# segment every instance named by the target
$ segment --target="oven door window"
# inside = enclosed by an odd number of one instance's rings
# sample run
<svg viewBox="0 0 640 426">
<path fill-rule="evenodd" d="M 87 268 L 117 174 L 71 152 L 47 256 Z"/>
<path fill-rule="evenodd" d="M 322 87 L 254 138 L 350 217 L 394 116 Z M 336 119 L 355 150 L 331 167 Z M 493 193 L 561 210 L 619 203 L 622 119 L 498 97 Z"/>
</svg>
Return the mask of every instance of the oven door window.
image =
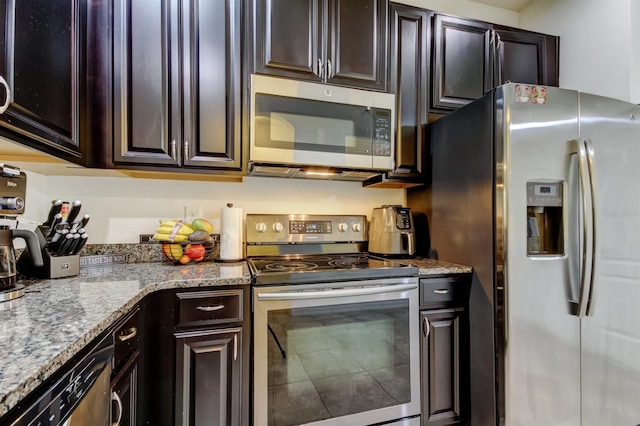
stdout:
<svg viewBox="0 0 640 426">
<path fill-rule="evenodd" d="M 409 322 L 409 301 L 406 299 L 276 310 L 268 311 L 268 425 L 294 425 L 355 414 L 410 402 L 411 398 Z"/>
<path fill-rule="evenodd" d="M 258 93 L 255 96 L 255 146 L 302 151 L 337 153 L 365 155 L 372 155 L 373 135 L 373 109 L 359 106 L 302 99 Z"/>
</svg>

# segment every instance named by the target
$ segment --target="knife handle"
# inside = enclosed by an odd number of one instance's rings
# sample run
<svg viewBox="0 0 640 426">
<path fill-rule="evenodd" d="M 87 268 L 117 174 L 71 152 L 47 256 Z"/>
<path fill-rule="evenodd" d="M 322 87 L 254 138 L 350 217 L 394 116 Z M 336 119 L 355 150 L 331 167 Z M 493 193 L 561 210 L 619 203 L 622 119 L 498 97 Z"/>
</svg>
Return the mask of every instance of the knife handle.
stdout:
<svg viewBox="0 0 640 426">
<path fill-rule="evenodd" d="M 50 239 L 54 236 L 57 231 L 57 226 L 61 223 L 63 218 L 61 213 L 57 213 L 52 220 L 49 225 L 49 231 L 47 234 L 46 238 Z"/>
<path fill-rule="evenodd" d="M 62 208 L 63 202 L 62 200 L 58 199 L 52 201 L 52 205 L 49 211 L 47 221 L 42 225 L 47 226 L 52 226 L 52 223 L 56 215 L 60 213 Z"/>
<path fill-rule="evenodd" d="M 74 234 L 68 233 L 64 236 L 64 240 L 60 243 L 56 252 L 57 255 L 65 255 L 71 246 L 73 242 Z"/>
<path fill-rule="evenodd" d="M 71 203 L 69 211 L 66 220 L 66 222 L 71 223 L 75 220 L 78 215 L 80 211 L 81 207 L 82 204 L 80 200 L 76 200 Z"/>
<path fill-rule="evenodd" d="M 75 234 L 79 236 L 76 240 L 74 237 L 74 242 L 73 246 L 70 251 L 69 254 L 73 255 L 79 253 L 86 243 L 88 238 L 88 234 Z"/>
</svg>

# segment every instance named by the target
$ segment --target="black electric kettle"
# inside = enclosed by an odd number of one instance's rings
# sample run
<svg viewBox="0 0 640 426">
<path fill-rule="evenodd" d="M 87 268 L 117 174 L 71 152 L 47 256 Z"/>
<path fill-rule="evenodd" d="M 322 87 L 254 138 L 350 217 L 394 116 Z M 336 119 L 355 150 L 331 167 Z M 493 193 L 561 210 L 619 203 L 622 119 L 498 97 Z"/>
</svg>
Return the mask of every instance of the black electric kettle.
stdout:
<svg viewBox="0 0 640 426">
<path fill-rule="evenodd" d="M 0 290 L 11 288 L 15 286 L 17 279 L 17 273 L 15 253 L 13 243 L 13 238 L 22 238 L 26 243 L 31 256 L 31 261 L 34 266 L 44 266 L 40 245 L 37 236 L 34 232 L 29 230 L 9 229 L 6 227 L 0 227 Z"/>
</svg>

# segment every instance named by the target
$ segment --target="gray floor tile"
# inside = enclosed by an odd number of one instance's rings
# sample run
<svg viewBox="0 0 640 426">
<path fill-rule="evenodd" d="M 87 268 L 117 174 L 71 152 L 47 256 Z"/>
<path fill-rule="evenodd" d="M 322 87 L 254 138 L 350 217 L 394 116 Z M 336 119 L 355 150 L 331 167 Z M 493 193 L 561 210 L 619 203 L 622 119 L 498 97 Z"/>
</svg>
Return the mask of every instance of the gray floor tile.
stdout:
<svg viewBox="0 0 640 426">
<path fill-rule="evenodd" d="M 409 358 L 391 344 L 384 340 L 372 341 L 354 344 L 347 344 L 347 349 L 353 356 L 356 360 L 361 365 L 367 370 L 378 369 L 386 367 L 390 367 L 396 365 L 409 364 Z"/>
<path fill-rule="evenodd" d="M 271 386 L 283 384 L 300 382 L 305 381 L 309 381 L 310 379 L 304 368 L 298 355 L 294 353 L 287 354 L 287 358 L 283 359 L 281 356 L 269 357 L 268 362 L 268 385 Z"/>
<path fill-rule="evenodd" d="M 349 352 L 344 349 L 332 349 L 323 351 L 299 353 L 302 364 L 312 380 L 337 376 L 364 371 L 363 367 L 357 362 Z"/>
<path fill-rule="evenodd" d="M 390 406 L 395 404 L 395 400 L 385 391 L 375 379 L 366 373 L 359 373 L 350 375 L 314 380 L 315 385 L 327 408 L 333 417 L 341 416 L 368 411 L 379 408 Z"/>
<path fill-rule="evenodd" d="M 370 370 L 369 373 L 376 379 L 389 395 L 391 395 L 397 402 L 404 403 L 411 401 L 410 376 L 410 366 L 407 364 L 376 370 Z"/>
<path fill-rule="evenodd" d="M 314 385 L 310 382 L 301 382 L 299 383 L 269 387 L 269 426 L 286 426 L 297 425 L 329 418 L 330 414 L 325 407 Z"/>
</svg>

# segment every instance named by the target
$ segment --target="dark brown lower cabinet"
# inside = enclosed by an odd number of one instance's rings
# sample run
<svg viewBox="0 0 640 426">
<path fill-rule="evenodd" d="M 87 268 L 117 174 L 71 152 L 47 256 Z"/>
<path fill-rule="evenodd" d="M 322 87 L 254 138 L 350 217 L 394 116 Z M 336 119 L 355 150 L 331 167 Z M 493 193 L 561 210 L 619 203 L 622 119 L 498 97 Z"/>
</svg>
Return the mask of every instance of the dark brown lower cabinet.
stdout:
<svg viewBox="0 0 640 426">
<path fill-rule="evenodd" d="M 461 391 L 460 387 L 462 383 L 460 363 L 461 359 L 461 323 L 464 312 L 463 308 L 421 311 L 422 342 L 421 371 L 423 387 L 422 404 L 422 425 L 438 425 L 459 424 L 463 419 L 462 412 Z"/>
<path fill-rule="evenodd" d="M 175 333 L 176 357 L 176 370 L 175 425 L 195 426 L 241 425 L 242 413 L 242 327 L 206 330 L 188 331 Z"/>
<path fill-rule="evenodd" d="M 138 367 L 139 351 L 135 351 L 131 357 L 114 378 L 111 383 L 112 401 L 112 426 L 137 426 L 137 407 L 138 401 L 137 397 L 138 385 Z"/>
<path fill-rule="evenodd" d="M 457 425 L 464 425 L 469 423 L 469 359 L 468 310 L 469 278 L 466 274 L 420 279 L 420 338 L 421 404 L 421 423 L 428 426 Z"/>
</svg>

